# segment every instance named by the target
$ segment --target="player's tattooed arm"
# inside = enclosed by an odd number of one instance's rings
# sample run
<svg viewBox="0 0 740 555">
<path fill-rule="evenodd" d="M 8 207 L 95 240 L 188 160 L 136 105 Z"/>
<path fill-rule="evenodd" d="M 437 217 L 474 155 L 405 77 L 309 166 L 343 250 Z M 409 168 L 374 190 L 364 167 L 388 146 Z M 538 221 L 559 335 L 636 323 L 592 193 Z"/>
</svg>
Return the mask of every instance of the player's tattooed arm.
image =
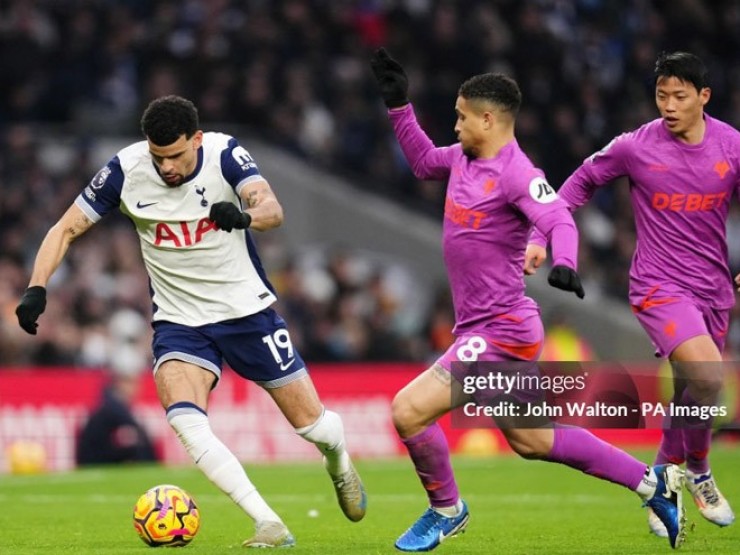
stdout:
<svg viewBox="0 0 740 555">
<path fill-rule="evenodd" d="M 247 184 L 240 192 L 240 196 L 246 205 L 246 210 L 252 218 L 250 228 L 255 230 L 262 231 L 277 227 L 283 223 L 283 209 L 267 181 L 263 180 L 259 180 Z"/>
<path fill-rule="evenodd" d="M 42 242 L 36 257 L 31 279 L 29 286 L 41 285 L 45 287 L 48 281 L 63 259 L 71 243 L 93 226 L 94 222 L 89 219 L 80 208 L 73 204 L 54 226 L 53 225 Z"/>
<path fill-rule="evenodd" d="M 69 218 L 62 218 L 59 223 L 65 226 L 63 232 L 69 236 L 70 243 L 83 234 L 94 225 L 94 222 L 89 219 L 80 209 L 64 215 L 69 215 Z"/>
<path fill-rule="evenodd" d="M 438 363 L 434 363 L 428 371 L 432 375 L 433 379 L 442 384 L 445 388 L 449 388 L 450 394 L 450 408 L 456 408 L 462 406 L 473 398 L 470 395 L 465 393 L 458 379 L 453 380 L 452 374 Z"/>
<path fill-rule="evenodd" d="M 450 385 L 452 380 L 450 372 L 445 369 L 439 364 L 435 363 L 431 368 L 433 377 L 440 382 L 445 385 Z"/>
</svg>

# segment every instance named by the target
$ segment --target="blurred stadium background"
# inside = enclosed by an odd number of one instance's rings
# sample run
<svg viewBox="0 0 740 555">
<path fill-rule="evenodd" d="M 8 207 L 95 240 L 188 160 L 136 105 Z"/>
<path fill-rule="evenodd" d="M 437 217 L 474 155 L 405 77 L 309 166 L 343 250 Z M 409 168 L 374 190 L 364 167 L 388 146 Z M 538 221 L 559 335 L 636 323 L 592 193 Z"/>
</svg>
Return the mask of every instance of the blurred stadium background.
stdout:
<svg viewBox="0 0 740 555">
<path fill-rule="evenodd" d="M 167 462 L 186 462 L 167 425 L 151 389 L 148 285 L 134 232 L 123 217 L 109 217 L 75 244 L 50 286 L 49 303 L 35 338 L 22 332 L 13 312 L 28 280 L 33 257 L 44 234 L 96 172 L 121 147 L 140 138 L 137 120 L 148 101 L 171 92 L 192 98 L 200 110 L 203 129 L 232 132 L 253 155 L 287 211 L 284 227 L 257 237 L 262 259 L 281 298 L 277 307 L 288 321 L 293 339 L 311 366 L 327 403 L 346 417 L 350 445 L 362 457 L 392 456 L 401 453 L 389 420 L 389 402 L 396 390 L 449 345 L 453 317 L 441 258 L 440 239 L 444 187 L 413 178 L 395 142 L 367 63 L 373 49 L 384 44 L 408 68 L 411 96 L 425 128 L 438 145 L 454 142 L 454 101 L 459 83 L 472 74 L 493 70 L 512 74 L 523 88 L 524 102 L 517 129 L 519 142 L 557 187 L 583 159 L 619 133 L 654 118 L 652 66 L 660 50 L 685 49 L 702 56 L 710 67 L 713 95 L 707 112 L 740 127 L 740 2 L 687 0 L 513 0 L 452 2 L 440 0 L 249 0 L 2 0 L 0 8 L 0 472 L 10 469 L 6 449 L 21 439 L 43 444 L 49 469 L 72 468 L 74 435 L 94 404 L 109 372 L 139 375 L 142 387 L 133 406 Z M 530 293 L 541 305 L 550 336 L 545 357 L 552 360 L 646 360 L 652 348 L 626 305 L 627 271 L 635 241 L 626 182 L 604 189 L 577 216 L 582 233 L 580 267 L 588 295 L 583 303 L 547 287 L 541 274 L 529 280 Z M 212 409 L 216 429 L 244 460 L 263 461 L 304 459 L 308 453 L 255 387 L 227 378 L 217 391 Z M 740 209 L 735 203 L 727 226 L 733 274 L 740 271 Z M 489 452 L 497 450 L 497 436 L 452 434 L 452 446 Z M 740 346 L 740 319 L 736 318 L 729 333 L 727 359 L 735 359 Z M 655 441 L 655 434 L 642 434 L 642 441 Z"/>
</svg>

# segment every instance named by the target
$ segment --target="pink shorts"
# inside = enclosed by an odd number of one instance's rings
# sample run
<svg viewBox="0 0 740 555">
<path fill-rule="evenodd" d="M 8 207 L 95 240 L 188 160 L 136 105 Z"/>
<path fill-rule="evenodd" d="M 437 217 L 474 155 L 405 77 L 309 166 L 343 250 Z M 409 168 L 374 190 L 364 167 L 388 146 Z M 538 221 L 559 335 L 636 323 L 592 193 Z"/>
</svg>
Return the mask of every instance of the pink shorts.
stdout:
<svg viewBox="0 0 740 555">
<path fill-rule="evenodd" d="M 455 341 L 436 362 L 450 372 L 454 361 L 480 361 L 495 362 L 518 361 L 536 361 L 542 352 L 544 336 L 543 326 L 539 312 L 535 308 L 518 309 L 498 316 L 478 330 L 467 332 L 457 336 Z"/>
<path fill-rule="evenodd" d="M 640 323 L 647 333 L 656 349 L 656 355 L 662 357 L 669 357 L 676 348 L 684 342 L 691 338 L 703 335 L 709 335 L 722 353 L 724 348 L 730 317 L 730 309 L 719 309 L 701 305 L 691 298 L 684 296 L 676 296 L 656 297 L 649 295 L 638 305 L 633 305 L 632 309 Z"/>
</svg>

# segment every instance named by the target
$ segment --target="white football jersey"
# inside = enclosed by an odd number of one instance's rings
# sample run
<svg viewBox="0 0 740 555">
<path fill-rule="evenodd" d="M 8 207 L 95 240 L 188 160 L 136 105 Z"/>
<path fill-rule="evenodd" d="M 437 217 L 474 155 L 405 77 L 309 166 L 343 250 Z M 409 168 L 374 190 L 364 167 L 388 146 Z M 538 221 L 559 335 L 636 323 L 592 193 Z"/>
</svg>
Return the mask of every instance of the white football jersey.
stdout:
<svg viewBox="0 0 740 555">
<path fill-rule="evenodd" d="M 224 134 L 205 132 L 195 171 L 178 187 L 168 187 L 160 176 L 151 158 L 147 141 L 142 141 L 124 148 L 105 166 L 100 170 L 74 202 L 94 223 L 117 207 L 133 221 L 139 237 L 144 262 L 150 279 L 154 309 L 153 319 L 195 326 L 238 318 L 256 313 L 270 306 L 276 299 L 273 288 L 267 279 L 249 231 L 235 229 L 230 233 L 216 229 L 208 217 L 212 204 L 226 200 L 240 206 L 239 191 L 249 182 L 263 179 L 252 157 L 234 138 Z"/>
</svg>

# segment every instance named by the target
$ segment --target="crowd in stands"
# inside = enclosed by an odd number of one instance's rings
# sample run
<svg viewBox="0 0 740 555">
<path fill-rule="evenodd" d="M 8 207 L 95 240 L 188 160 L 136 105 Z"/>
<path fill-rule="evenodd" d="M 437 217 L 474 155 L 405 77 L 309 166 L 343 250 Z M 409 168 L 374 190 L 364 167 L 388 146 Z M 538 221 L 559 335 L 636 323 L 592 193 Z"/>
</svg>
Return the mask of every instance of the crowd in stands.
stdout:
<svg viewBox="0 0 740 555">
<path fill-rule="evenodd" d="M 149 294 L 134 235 L 120 217 L 105 220 L 105 240 L 80 240 L 50 287 L 54 289 L 36 339 L 26 335 L 16 325 L 13 309 L 27 283 L 31 261 L 44 234 L 97 170 L 88 160 L 91 146 L 99 135 L 137 135 L 140 111 L 156 96 L 175 92 L 194 100 L 207 130 L 225 124 L 240 126 L 362 186 L 440 219 L 445 190 L 439 183 L 416 180 L 409 171 L 393 137 L 367 63 L 372 51 L 383 44 L 405 65 L 411 81 L 410 95 L 426 131 L 438 145 L 454 143 L 454 102 L 459 84 L 472 74 L 502 70 L 519 81 L 525 98 L 517 125 L 517 139 L 556 187 L 589 155 L 617 135 L 655 117 L 652 68 L 660 50 L 689 49 L 709 63 L 713 93 L 707 112 L 740 128 L 740 5 L 732 1 L 670 0 L 471 0 L 464 2 L 437 0 L 10 0 L 0 3 L 0 358 L 0 364 L 79 364 L 92 367 L 117 359 L 133 366 L 147 364 Z M 404 323 L 402 295 L 382 265 L 348 278 L 345 253 L 326 253 L 321 287 L 305 281 L 297 261 L 272 269 L 286 315 L 307 360 L 423 360 L 446 346 L 452 321 L 447 296 L 442 292 L 428 302 L 428 312 L 412 324 Z M 627 184 L 623 183 L 599 191 L 593 203 L 576 214 L 582 231 L 581 270 L 589 290 L 626 299 L 627 270 L 635 242 Z M 51 127 L 74 141 L 74 155 L 64 160 L 43 157 L 38 135 Z M 730 256 L 734 273 L 740 270 L 740 209 L 733 207 L 729 224 Z M 740 325 L 733 325 L 729 337 L 736 350 L 740 345 Z"/>
</svg>

